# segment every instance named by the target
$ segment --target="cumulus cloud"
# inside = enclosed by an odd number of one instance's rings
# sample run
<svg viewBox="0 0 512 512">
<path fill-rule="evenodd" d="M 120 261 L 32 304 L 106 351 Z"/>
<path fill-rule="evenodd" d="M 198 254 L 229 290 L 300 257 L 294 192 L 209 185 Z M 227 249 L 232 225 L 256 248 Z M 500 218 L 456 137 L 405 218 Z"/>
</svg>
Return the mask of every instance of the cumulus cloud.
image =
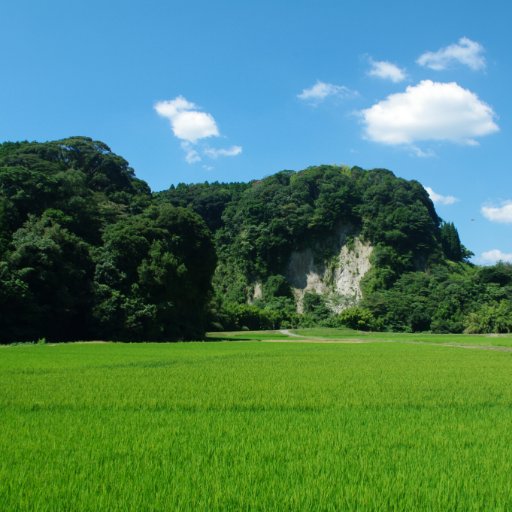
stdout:
<svg viewBox="0 0 512 512">
<path fill-rule="evenodd" d="M 486 264 L 494 264 L 500 261 L 512 263 L 512 253 L 505 253 L 498 249 L 494 249 L 482 253 L 479 259 L 481 263 Z"/>
<path fill-rule="evenodd" d="M 406 75 L 405 71 L 396 65 L 390 62 L 386 61 L 375 61 L 372 59 L 370 59 L 371 68 L 368 73 L 371 76 L 387 80 L 390 80 L 395 83 L 398 83 L 406 79 Z"/>
<path fill-rule="evenodd" d="M 425 80 L 414 86 L 407 87 L 405 92 L 390 95 L 385 99 L 360 112 L 365 128 L 365 136 L 372 141 L 390 145 L 405 145 L 412 146 L 415 142 L 426 141 L 446 141 L 471 145 L 477 145 L 476 138 L 496 132 L 500 129 L 495 122 L 496 115 L 490 106 L 480 100 L 476 94 L 454 83 L 441 83 Z"/>
<path fill-rule="evenodd" d="M 417 59 L 417 63 L 421 65 L 437 71 L 446 69 L 456 62 L 467 66 L 471 69 L 477 71 L 485 68 L 486 62 L 483 55 L 484 49 L 482 45 L 465 37 L 459 39 L 458 43 L 447 46 L 435 52 L 426 52 Z"/>
<path fill-rule="evenodd" d="M 303 90 L 297 97 L 302 100 L 313 104 L 317 104 L 323 101 L 329 97 L 346 98 L 357 96 L 357 92 L 352 90 L 345 86 L 332 84 L 323 82 L 317 80 L 317 82 L 311 87 Z"/>
<path fill-rule="evenodd" d="M 161 116 L 169 120 L 173 133 L 181 142 L 181 146 L 185 153 L 185 162 L 192 164 L 202 161 L 201 153 L 211 158 L 216 158 L 220 156 L 236 156 L 242 152 L 241 146 L 235 146 L 225 149 L 212 149 L 207 147 L 203 149 L 204 145 L 199 144 L 203 139 L 221 136 L 215 120 L 212 115 L 206 112 L 202 111 L 199 107 L 182 96 L 178 96 L 171 100 L 157 102 L 154 106 L 155 111 Z"/>
<path fill-rule="evenodd" d="M 446 196 L 437 193 L 430 187 L 425 187 L 425 189 L 428 193 L 432 201 L 437 204 L 447 205 L 451 205 L 459 201 L 456 197 L 450 195 Z"/>
<path fill-rule="evenodd" d="M 172 100 L 157 102 L 154 107 L 157 113 L 161 116 L 167 118 L 170 122 L 174 135 L 179 139 L 190 143 L 194 143 L 201 139 L 211 137 L 219 136 L 219 131 L 215 121 L 212 115 L 208 113 L 200 111 L 196 105 L 188 101 L 183 96 L 179 96 Z"/>
<path fill-rule="evenodd" d="M 242 146 L 233 146 L 229 148 L 214 149 L 216 148 L 205 148 L 204 153 L 211 158 L 215 159 L 219 157 L 229 157 L 236 156 L 242 153 Z"/>
<path fill-rule="evenodd" d="M 481 209 L 482 215 L 489 220 L 494 222 L 507 223 L 512 223 L 512 201 L 509 200 L 502 203 L 502 205 L 497 207 L 493 206 L 483 206 Z"/>
</svg>

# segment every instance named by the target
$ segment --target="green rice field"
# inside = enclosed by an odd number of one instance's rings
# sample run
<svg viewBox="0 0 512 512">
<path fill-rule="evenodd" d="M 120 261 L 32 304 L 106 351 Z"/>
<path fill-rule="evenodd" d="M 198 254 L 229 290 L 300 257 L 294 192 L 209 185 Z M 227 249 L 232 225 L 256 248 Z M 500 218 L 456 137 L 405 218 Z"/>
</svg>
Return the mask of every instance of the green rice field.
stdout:
<svg viewBox="0 0 512 512">
<path fill-rule="evenodd" d="M 309 331 L 211 334 L 211 342 L 154 344 L 86 343 L 0 347 L 0 511 L 166 511 L 265 510 L 274 511 L 403 510 L 512 510 L 512 349 L 511 337 L 490 337 L 370 334 L 319 329 Z"/>
</svg>

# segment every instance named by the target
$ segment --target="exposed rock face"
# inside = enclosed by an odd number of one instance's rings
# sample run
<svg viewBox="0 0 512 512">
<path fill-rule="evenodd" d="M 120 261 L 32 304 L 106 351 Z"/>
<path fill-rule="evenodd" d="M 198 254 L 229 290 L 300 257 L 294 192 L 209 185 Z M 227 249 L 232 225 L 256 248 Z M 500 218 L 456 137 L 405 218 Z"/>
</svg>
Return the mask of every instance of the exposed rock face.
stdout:
<svg viewBox="0 0 512 512">
<path fill-rule="evenodd" d="M 353 296 L 357 301 L 361 299 L 362 295 L 360 285 L 361 280 L 370 269 L 370 258 L 373 247 L 356 238 L 354 242 L 354 246 L 350 249 L 347 245 L 342 246 L 339 256 L 339 265 L 334 270 L 334 275 L 335 291 L 342 296 Z"/>
<path fill-rule="evenodd" d="M 248 301 L 249 304 L 253 304 L 256 300 L 261 299 L 263 295 L 261 282 L 256 282 L 253 289 L 252 294 L 249 298 Z"/>
<path fill-rule="evenodd" d="M 331 310 L 337 313 L 346 308 L 357 303 L 362 297 L 360 285 L 361 280 L 370 268 L 370 257 L 373 247 L 355 236 L 348 244 L 346 231 L 340 230 L 339 237 L 339 253 L 326 261 L 319 256 L 310 248 L 292 253 L 288 266 L 286 276 L 292 287 L 296 299 L 298 313 L 303 311 L 303 297 L 306 292 L 314 292 L 324 295 Z"/>
</svg>

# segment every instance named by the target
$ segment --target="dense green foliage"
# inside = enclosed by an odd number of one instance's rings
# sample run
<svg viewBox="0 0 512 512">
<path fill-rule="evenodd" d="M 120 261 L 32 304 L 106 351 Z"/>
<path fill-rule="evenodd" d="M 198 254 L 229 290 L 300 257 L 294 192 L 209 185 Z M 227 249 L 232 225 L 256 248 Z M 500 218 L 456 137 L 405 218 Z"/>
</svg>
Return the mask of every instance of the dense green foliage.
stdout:
<svg viewBox="0 0 512 512">
<path fill-rule="evenodd" d="M 348 510 L 511 510 L 510 474 L 512 462 L 512 360 L 510 353 L 397 343 L 331 344 L 239 343 L 140 344 L 63 344 L 59 346 L 0 347 L 0 501 L 3 510 L 131 511 Z M 451 336 L 439 336 L 449 343 Z"/>
<path fill-rule="evenodd" d="M 427 263 L 441 257 L 439 219 L 426 192 L 420 184 L 396 178 L 390 171 L 380 170 L 368 171 L 331 166 L 320 166 L 297 173 L 285 171 L 255 183 L 225 209 L 224 226 L 215 234 L 220 257 L 218 273 L 224 283 L 224 293 L 234 297 L 244 291 L 230 285 L 242 272 L 246 285 L 252 280 L 265 280 L 271 275 L 284 273 L 291 252 L 318 244 L 327 254 L 332 253 L 336 230 L 343 226 L 353 234 L 359 234 L 379 248 L 377 271 L 373 279 L 377 283 L 389 284 L 404 271 L 425 267 Z"/>
<path fill-rule="evenodd" d="M 390 171 L 380 169 L 367 171 L 354 167 L 319 166 L 299 172 L 285 171 L 246 185 L 217 183 L 174 187 L 158 196 L 161 201 L 189 207 L 204 217 L 213 231 L 219 262 L 214 278 L 215 297 L 212 308 L 213 329 L 260 328 L 324 325 L 336 326 L 343 325 L 366 330 L 457 332 L 509 332 L 512 328 L 512 318 L 506 302 L 512 298 L 512 266 L 505 264 L 480 269 L 465 262 L 472 254 L 462 244 L 454 224 L 439 219 L 427 193 L 419 183 L 396 178 Z M 297 313 L 295 299 L 287 280 L 287 266 L 292 252 L 310 248 L 327 263 L 339 252 L 339 231 L 344 233 L 348 245 L 356 236 L 373 245 L 372 268 L 362 281 L 364 298 L 361 304 L 349 308 L 337 315 L 330 310 L 324 296 L 306 293 L 302 303 L 302 314 Z M 261 294 L 257 297 L 251 296 L 256 282 L 261 283 Z"/>
<path fill-rule="evenodd" d="M 243 191 L 250 187 L 250 184 L 242 183 L 230 183 L 228 184 L 215 182 L 211 183 L 193 184 L 187 185 L 182 183 L 175 186 L 171 186 L 168 190 L 156 193 L 155 196 L 160 201 L 168 202 L 177 207 L 190 207 L 203 218 L 210 230 L 215 231 L 224 225 L 222 216 L 228 204 L 238 200 Z"/>
<path fill-rule="evenodd" d="M 286 171 L 249 183 L 180 184 L 155 195 L 120 156 L 113 154 L 105 144 L 81 136 L 48 143 L 5 143 L 0 146 L 0 342 L 45 338 L 55 340 L 99 338 L 133 340 L 193 339 L 201 337 L 207 324 L 211 329 L 263 329 L 321 325 L 354 327 L 369 330 L 456 332 L 508 332 L 512 330 L 510 301 L 512 297 L 511 266 L 504 264 L 480 269 L 467 263 L 470 253 L 462 244 L 454 224 L 440 220 L 427 193 L 418 182 L 401 179 L 384 169 L 366 171 L 357 167 L 321 166 L 298 172 Z M 292 255 L 309 250 L 325 268 L 335 267 L 342 245 L 355 247 L 356 240 L 371 245 L 371 268 L 361 283 L 363 299 L 358 305 L 354 300 L 308 292 L 299 296 L 288 271 Z"/>
<path fill-rule="evenodd" d="M 475 333 L 496 332 L 501 333 L 512 332 L 512 311 L 509 304 L 512 299 L 512 264 L 500 263 L 492 267 L 477 268 L 466 264 L 435 266 L 427 272 L 404 273 L 392 288 L 385 290 L 377 291 L 363 299 L 362 305 L 370 310 L 383 329 L 390 330 L 447 332 L 460 332 L 465 331 Z"/>
<path fill-rule="evenodd" d="M 444 222 L 441 226 L 441 242 L 445 256 L 450 260 L 456 262 L 462 261 L 474 255 L 462 245 L 459 237 L 458 232 L 453 223 L 448 223 Z"/>
<path fill-rule="evenodd" d="M 86 339 L 92 337 L 133 340 L 150 339 L 197 339 L 204 333 L 211 278 L 215 265 L 215 255 L 209 231 L 200 217 L 189 210 L 154 202 L 147 184 L 136 178 L 125 160 L 111 152 L 105 144 L 80 137 L 46 143 L 7 143 L 0 145 L 0 342 L 46 338 L 50 340 Z"/>
</svg>

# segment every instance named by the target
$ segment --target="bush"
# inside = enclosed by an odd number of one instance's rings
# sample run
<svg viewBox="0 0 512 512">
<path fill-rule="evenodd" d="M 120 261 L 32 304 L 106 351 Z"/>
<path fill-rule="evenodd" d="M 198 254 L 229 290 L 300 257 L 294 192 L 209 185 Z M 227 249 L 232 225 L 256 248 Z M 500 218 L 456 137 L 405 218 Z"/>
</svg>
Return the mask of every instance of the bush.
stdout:
<svg viewBox="0 0 512 512">
<path fill-rule="evenodd" d="M 489 333 L 508 333 L 512 332 L 512 304 L 506 300 L 502 301 L 483 305 L 476 311 L 469 314 L 465 322 L 465 332 L 470 334 Z"/>
<path fill-rule="evenodd" d="M 366 331 L 371 330 L 378 330 L 377 321 L 371 312 L 367 309 L 358 306 L 354 306 L 344 310 L 338 315 L 337 320 L 341 325 L 354 329 Z"/>
<path fill-rule="evenodd" d="M 329 309 L 326 304 L 325 297 L 321 295 L 314 292 L 305 292 L 303 299 L 303 310 L 304 314 L 311 317 L 313 321 L 317 324 L 327 319 L 331 315 L 331 311 Z"/>
</svg>

